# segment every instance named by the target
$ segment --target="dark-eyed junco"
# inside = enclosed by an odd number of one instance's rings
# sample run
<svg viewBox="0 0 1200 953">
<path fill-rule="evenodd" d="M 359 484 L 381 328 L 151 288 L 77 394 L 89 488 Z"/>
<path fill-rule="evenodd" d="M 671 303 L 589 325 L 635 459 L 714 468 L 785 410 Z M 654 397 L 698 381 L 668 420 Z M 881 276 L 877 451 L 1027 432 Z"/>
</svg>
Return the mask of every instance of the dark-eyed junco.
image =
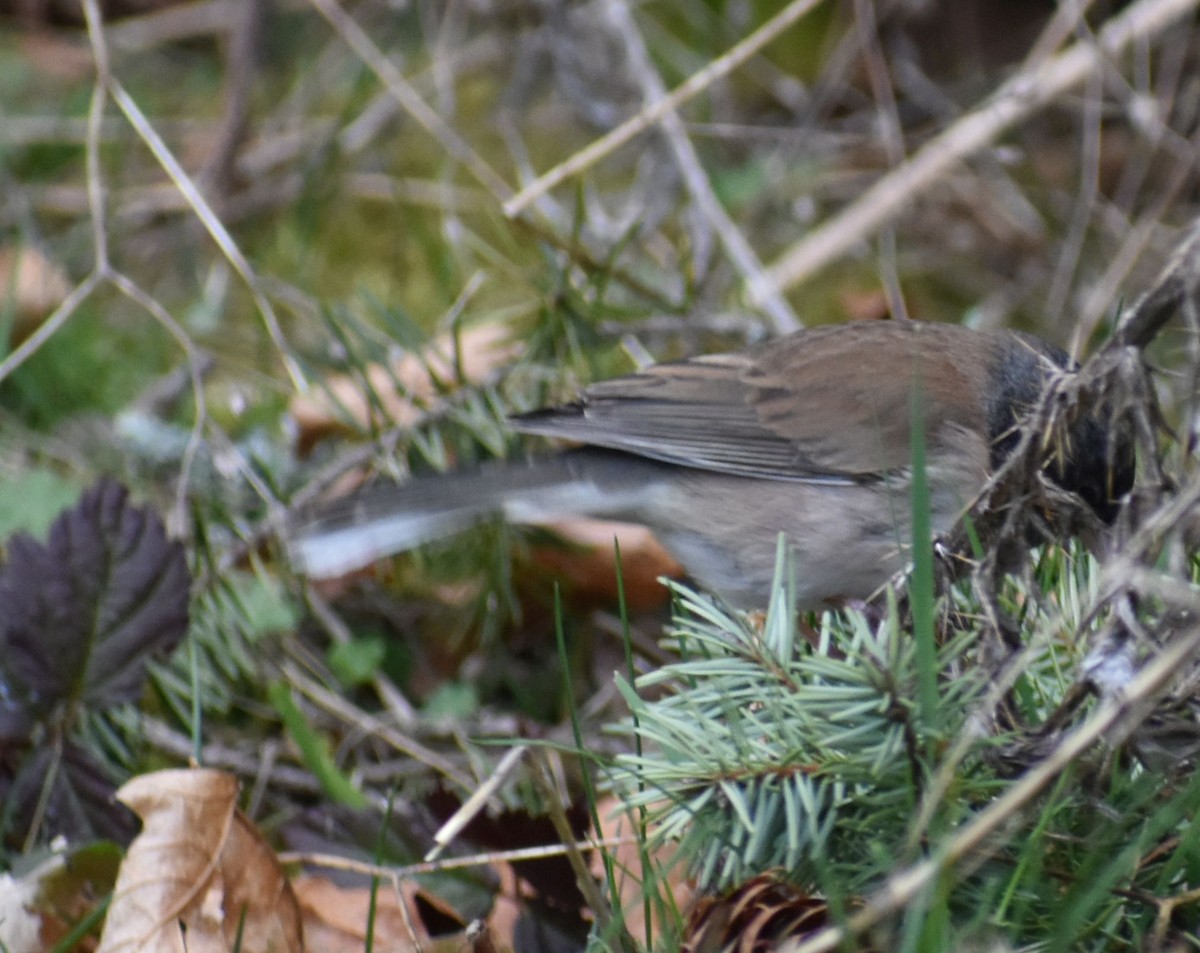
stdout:
<svg viewBox="0 0 1200 953">
<path fill-rule="evenodd" d="M 515 417 L 511 425 L 520 432 L 576 441 L 582 447 L 524 463 L 499 465 L 396 485 L 377 485 L 297 520 L 290 533 L 290 552 L 300 571 L 316 577 L 337 575 L 460 529 L 496 513 L 516 522 L 542 522 L 572 514 L 602 515 L 647 524 L 701 585 L 745 608 L 765 605 L 773 577 L 778 533 L 784 532 L 794 551 L 799 605 L 814 609 L 844 598 L 866 598 L 905 565 L 910 542 L 911 445 L 915 407 L 922 415 L 933 530 L 947 530 L 1019 440 L 1019 424 L 1055 371 L 1069 367 L 1067 355 L 1029 335 L 920 322 L 882 321 L 809 329 L 740 351 L 664 364 L 588 387 L 576 402 Z M 1103 421 L 1085 413 L 1071 426 L 1068 455 L 1046 471 L 1064 488 L 1076 492 L 1106 521 L 1132 482 L 1132 449 L 1123 441 L 1114 449 Z"/>
</svg>

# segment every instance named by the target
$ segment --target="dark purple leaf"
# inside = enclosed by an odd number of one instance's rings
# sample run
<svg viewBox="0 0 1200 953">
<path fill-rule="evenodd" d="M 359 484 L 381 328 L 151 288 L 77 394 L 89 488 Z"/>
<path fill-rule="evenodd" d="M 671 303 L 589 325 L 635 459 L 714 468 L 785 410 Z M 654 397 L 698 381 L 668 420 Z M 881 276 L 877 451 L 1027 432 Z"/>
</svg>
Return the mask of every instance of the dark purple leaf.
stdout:
<svg viewBox="0 0 1200 953">
<path fill-rule="evenodd" d="M 68 741 L 64 743 L 61 758 L 50 745 L 29 751 L 11 776 L 0 785 L 3 813 L 12 825 L 4 834 L 10 845 L 23 844 L 41 807 L 41 815 L 36 842 L 45 843 L 60 835 L 76 841 L 104 838 L 127 844 L 138 829 L 138 822 L 130 811 L 114 799 L 116 787 L 96 761 L 82 748 Z"/>
<path fill-rule="evenodd" d="M 152 511 L 129 505 L 125 487 L 103 479 L 54 522 L 45 547 L 24 533 L 9 541 L 9 559 L 0 574 L 0 714 L 11 707 L 42 715 L 61 702 L 76 701 L 99 709 L 137 698 L 143 686 L 146 658 L 173 650 L 187 630 L 189 577 L 181 545 L 167 539 L 163 525 Z M 0 718 L 0 722 L 20 723 L 17 717 Z"/>
</svg>

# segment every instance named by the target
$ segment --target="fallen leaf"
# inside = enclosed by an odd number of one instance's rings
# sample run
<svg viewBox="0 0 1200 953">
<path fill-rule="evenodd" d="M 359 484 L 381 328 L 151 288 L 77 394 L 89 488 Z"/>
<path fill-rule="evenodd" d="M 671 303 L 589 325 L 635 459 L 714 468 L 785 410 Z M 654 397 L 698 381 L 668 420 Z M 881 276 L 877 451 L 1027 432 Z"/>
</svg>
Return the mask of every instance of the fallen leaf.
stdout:
<svg viewBox="0 0 1200 953">
<path fill-rule="evenodd" d="M 97 953 L 191 951 L 229 951 L 236 948 L 245 953 L 298 953 L 304 949 L 298 902 L 269 845 L 236 806 L 238 782 L 232 775 L 206 768 L 159 771 L 132 779 L 116 795 L 143 820 L 143 830 L 131 845 L 122 863 Z"/>
<path fill-rule="evenodd" d="M 601 823 L 600 838 L 606 840 L 622 840 L 618 846 L 604 848 L 612 858 L 618 895 L 620 899 L 624 926 L 629 935 L 641 941 L 646 937 L 646 929 L 643 882 L 645 875 L 640 839 L 640 817 L 617 798 L 610 796 L 597 803 L 597 815 Z M 648 858 L 653 868 L 649 875 L 656 891 L 670 894 L 669 908 L 684 910 L 690 906 L 695 895 L 695 885 L 686 868 L 674 855 L 674 844 L 661 844 Z M 604 857 L 597 850 L 592 861 L 593 872 L 602 883 L 605 876 Z M 659 930 L 651 923 L 652 937 L 659 936 Z M 662 905 L 653 904 L 651 910 L 662 910 Z"/>
<path fill-rule="evenodd" d="M 375 953 L 429 953 L 468 950 L 464 928 L 438 935 L 432 934 L 420 915 L 421 903 L 439 909 L 452 923 L 463 923 L 462 918 L 412 881 L 402 881 L 397 888 L 382 881 L 374 892 L 374 905 L 372 909 L 372 891 L 365 887 L 341 887 L 326 879 L 314 876 L 303 876 L 296 879 L 294 887 L 303 917 L 305 938 L 309 948 L 327 953 L 362 953 L 368 934 L 368 924 L 373 916 L 371 935 Z"/>
<path fill-rule="evenodd" d="M 660 577 L 681 578 L 684 573 L 683 567 L 670 555 L 649 529 L 640 525 L 580 517 L 545 524 L 569 546 L 540 546 L 531 553 L 534 561 L 565 580 L 574 595 L 589 597 L 608 603 L 616 602 L 618 590 L 615 539 L 620 551 L 620 570 L 628 605 L 633 612 L 644 612 L 666 605 L 670 593 L 659 581 Z"/>
<path fill-rule="evenodd" d="M 309 394 L 294 397 L 290 410 L 297 424 L 297 442 L 300 449 L 310 447 L 328 433 L 343 429 L 349 424 L 365 430 L 371 426 L 411 425 L 417 423 L 437 401 L 443 385 L 451 381 L 467 384 L 481 382 L 494 370 L 513 361 L 520 353 L 521 345 L 513 339 L 507 326 L 492 323 L 470 327 L 457 336 L 459 360 L 455 359 L 456 337 L 449 334 L 439 336 L 421 353 L 404 353 L 388 367 L 375 364 L 365 368 L 365 382 L 362 374 L 339 374 L 328 377 Z"/>
</svg>

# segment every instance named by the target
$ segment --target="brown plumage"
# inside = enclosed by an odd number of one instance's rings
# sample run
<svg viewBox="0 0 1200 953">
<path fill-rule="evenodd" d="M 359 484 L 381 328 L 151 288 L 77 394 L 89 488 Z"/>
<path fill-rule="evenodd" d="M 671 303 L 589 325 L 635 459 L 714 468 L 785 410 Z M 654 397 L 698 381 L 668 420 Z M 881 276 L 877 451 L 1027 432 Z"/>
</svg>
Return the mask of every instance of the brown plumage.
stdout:
<svg viewBox="0 0 1200 953">
<path fill-rule="evenodd" d="M 605 515 L 646 523 L 701 584 L 741 605 L 763 604 L 772 578 L 778 532 L 787 535 L 795 556 L 799 602 L 816 608 L 842 597 L 864 598 L 904 566 L 910 535 L 909 476 L 914 413 L 922 414 L 934 531 L 947 530 L 1016 443 L 1020 418 L 1034 405 L 1051 374 L 1069 364 L 1066 356 L 1032 336 L 916 322 L 870 322 L 806 330 L 741 351 L 665 364 L 588 387 L 575 403 L 512 418 L 514 430 L 584 443 L 584 448 L 529 462 L 372 489 L 299 522 L 292 534 L 292 552 L 301 569 L 315 575 L 335 574 L 461 528 L 493 512 L 531 523 L 574 513 Z M 1131 481 L 1131 449 L 1111 453 L 1104 423 L 1085 414 L 1071 432 L 1072 456 L 1050 474 L 1066 488 L 1077 492 L 1105 519 Z"/>
</svg>

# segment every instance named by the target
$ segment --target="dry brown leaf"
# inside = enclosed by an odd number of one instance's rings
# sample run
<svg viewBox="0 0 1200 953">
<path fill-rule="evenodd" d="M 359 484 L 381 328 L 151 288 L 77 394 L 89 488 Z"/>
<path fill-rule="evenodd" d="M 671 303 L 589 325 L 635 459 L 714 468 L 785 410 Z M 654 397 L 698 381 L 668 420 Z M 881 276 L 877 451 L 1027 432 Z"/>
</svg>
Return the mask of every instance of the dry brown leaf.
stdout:
<svg viewBox="0 0 1200 953">
<path fill-rule="evenodd" d="M 666 604 L 670 592 L 658 582 L 660 577 L 681 578 L 684 570 L 666 550 L 650 530 L 640 525 L 579 517 L 547 524 L 560 538 L 573 545 L 565 547 L 539 547 L 531 554 L 536 562 L 566 580 L 574 595 L 594 598 L 611 604 L 617 598 L 617 574 L 614 538 L 620 548 L 621 574 L 629 607 L 634 612 L 648 611 Z"/>
<path fill-rule="evenodd" d="M 244 953 L 303 951 L 299 906 L 271 848 L 236 806 L 238 783 L 233 776 L 215 770 L 185 769 L 156 772 L 132 779 L 116 795 L 143 820 L 143 829 L 131 845 L 121 866 L 101 938 L 99 953 L 190 951 L 229 951 L 237 942 Z"/>
<path fill-rule="evenodd" d="M 71 287 L 69 279 L 61 267 L 36 248 L 26 245 L 0 245 L 0 310 L 11 308 L 15 311 L 16 319 L 13 335 L 15 342 L 29 335 L 41 320 L 63 301 Z"/>
<path fill-rule="evenodd" d="M 371 911 L 370 891 L 364 888 L 342 888 L 324 878 L 308 876 L 297 877 L 293 885 L 302 913 L 306 939 L 311 948 L 333 953 L 361 953 L 367 934 L 367 926 Z M 400 898 L 388 887 L 381 885 L 377 892 L 374 913 L 374 949 L 382 953 L 409 953 L 429 939 L 416 920 L 411 932 L 406 925 Z"/>
<path fill-rule="evenodd" d="M 617 887 L 626 931 L 641 942 L 646 933 L 641 849 L 639 845 L 639 818 L 618 799 L 611 796 L 597 803 L 597 812 L 601 822 L 600 836 L 605 840 L 618 839 L 622 841 L 616 848 L 607 848 L 614 860 Z M 694 881 L 688 876 L 684 865 L 675 861 L 672 845 L 661 845 L 650 857 L 656 891 L 669 890 L 675 909 L 688 909 L 696 892 Z M 596 850 L 592 863 L 593 872 L 602 882 L 605 875 L 603 856 Z M 656 928 L 651 935 L 656 937 L 660 934 Z"/>
<path fill-rule="evenodd" d="M 440 901 L 411 881 L 403 881 L 397 890 L 382 883 L 375 893 L 375 907 L 371 909 L 371 891 L 367 888 L 343 888 L 326 879 L 313 876 L 303 876 L 296 879 L 294 887 L 303 916 L 305 937 L 308 948 L 326 953 L 363 953 L 369 919 L 373 916 L 373 949 L 379 953 L 431 953 L 470 950 L 464 930 L 433 937 L 421 919 L 416 901 L 419 894 L 424 903 L 437 908 L 452 921 L 462 922 L 462 917 L 446 908 Z"/>
<path fill-rule="evenodd" d="M 511 864 L 497 861 L 493 866 L 499 876 L 500 887 L 497 892 L 487 919 L 485 935 L 481 937 L 481 943 L 477 943 L 477 949 L 483 948 L 484 944 L 503 950 L 516 949 L 518 928 L 526 907 L 521 899 L 522 893 L 521 881 Z"/>
<path fill-rule="evenodd" d="M 291 412 L 298 425 L 298 442 L 300 447 L 309 447 L 323 436 L 344 427 L 347 419 L 364 429 L 372 425 L 411 425 L 417 423 L 436 401 L 440 390 L 438 382 L 480 383 L 495 369 L 513 361 L 520 353 L 521 345 L 513 340 L 507 327 L 494 323 L 474 326 L 457 335 L 461 360 L 455 361 L 455 337 L 448 334 L 440 336 L 421 354 L 404 353 L 388 368 L 374 364 L 366 368 L 366 381 L 359 375 L 332 375 L 311 393 L 295 397 L 291 404 Z"/>
</svg>

